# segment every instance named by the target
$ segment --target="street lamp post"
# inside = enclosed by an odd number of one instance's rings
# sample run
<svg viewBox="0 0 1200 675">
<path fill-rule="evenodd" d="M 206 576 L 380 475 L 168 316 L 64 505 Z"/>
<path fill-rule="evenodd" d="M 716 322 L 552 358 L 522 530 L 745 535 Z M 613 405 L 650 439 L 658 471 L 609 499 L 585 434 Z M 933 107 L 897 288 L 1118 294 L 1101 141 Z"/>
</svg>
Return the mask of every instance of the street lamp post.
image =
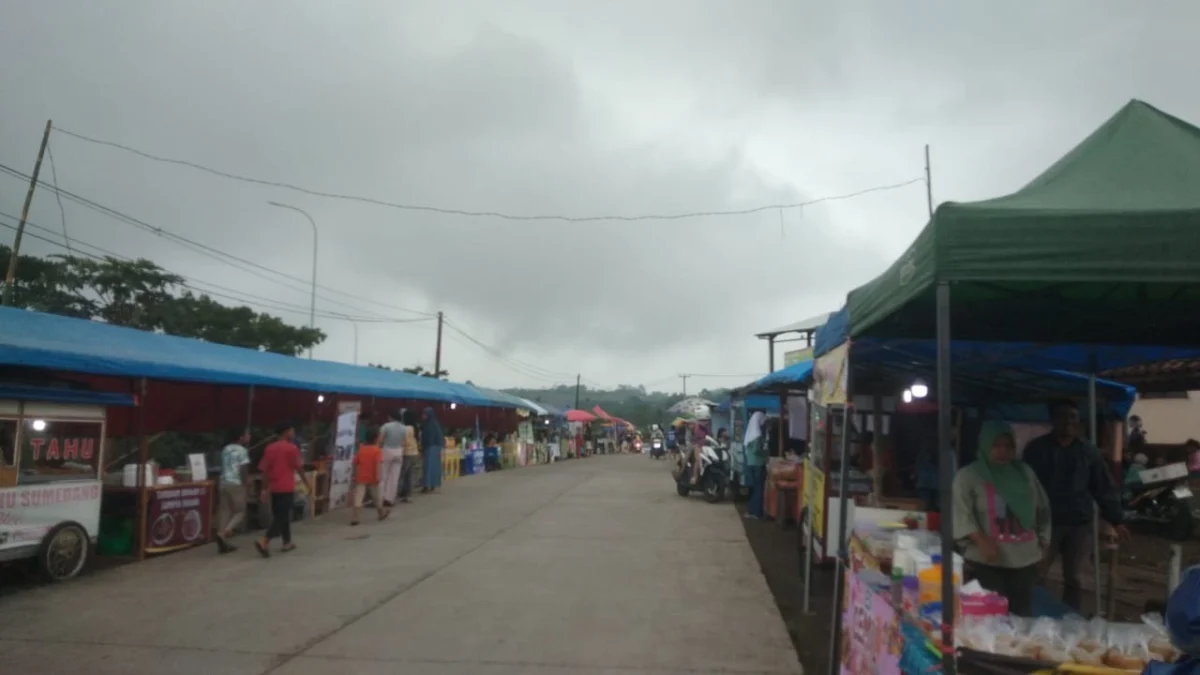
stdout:
<svg viewBox="0 0 1200 675">
<path fill-rule="evenodd" d="M 315 222 L 309 214 L 303 210 L 297 207 L 272 201 L 269 204 L 273 206 L 290 210 L 295 211 L 303 215 L 311 224 L 313 233 L 312 285 L 310 303 L 310 319 L 309 328 L 315 328 L 315 307 L 316 301 L 317 279 L 318 241 L 318 230 Z M 308 356 L 311 360 L 313 355 L 313 350 L 310 345 Z"/>
<path fill-rule="evenodd" d="M 358 357 L 359 335 L 357 322 L 353 320 L 349 320 L 353 328 L 354 334 L 354 341 L 353 362 L 354 366 L 358 364 Z"/>
</svg>

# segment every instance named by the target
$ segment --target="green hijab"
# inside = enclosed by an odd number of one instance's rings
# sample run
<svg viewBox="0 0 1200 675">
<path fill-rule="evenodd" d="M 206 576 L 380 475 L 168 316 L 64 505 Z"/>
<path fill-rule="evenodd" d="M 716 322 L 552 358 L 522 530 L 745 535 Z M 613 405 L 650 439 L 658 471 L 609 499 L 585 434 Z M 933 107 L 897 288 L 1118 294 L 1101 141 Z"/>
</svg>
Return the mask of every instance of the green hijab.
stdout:
<svg viewBox="0 0 1200 675">
<path fill-rule="evenodd" d="M 1023 527 L 1030 530 L 1034 525 L 1035 508 L 1033 490 L 1028 476 L 1021 461 L 1015 459 L 1007 464 L 996 464 L 991 457 L 991 447 L 998 437 L 1006 434 L 1015 439 L 1012 428 L 1008 423 L 1001 421 L 984 421 L 979 436 L 977 461 L 973 464 L 975 471 L 987 482 L 991 484 Z"/>
</svg>

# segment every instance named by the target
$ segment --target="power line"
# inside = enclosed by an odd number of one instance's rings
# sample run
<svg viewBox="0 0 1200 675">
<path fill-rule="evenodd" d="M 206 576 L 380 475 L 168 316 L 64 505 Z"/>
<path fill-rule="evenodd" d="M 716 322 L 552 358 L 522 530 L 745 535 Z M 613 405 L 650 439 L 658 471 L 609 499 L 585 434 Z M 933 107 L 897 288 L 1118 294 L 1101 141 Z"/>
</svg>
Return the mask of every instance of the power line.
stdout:
<svg viewBox="0 0 1200 675">
<path fill-rule="evenodd" d="M 479 348 L 516 373 L 532 378 L 548 382 L 560 383 L 564 380 L 568 380 L 571 376 L 542 368 L 519 360 L 504 354 L 499 350 L 486 344 L 467 333 L 446 319 L 444 325 L 459 335 L 449 334 L 447 336 L 456 342 L 460 342 L 458 335 L 470 343 Z"/>
<path fill-rule="evenodd" d="M 201 254 L 287 288 L 308 293 L 308 288 L 300 288 L 263 274 L 264 272 L 307 285 L 310 281 L 240 257 L 196 241 L 115 210 L 76 194 L 39 180 L 38 184 L 76 203 L 113 219 L 172 241 Z M 432 313 L 415 310 L 377 301 L 351 293 L 319 284 L 323 290 L 372 304 L 424 317 L 437 316 Z M 0 163 L 0 171 L 28 181 L 29 175 Z M 366 312 L 372 311 L 353 306 L 343 300 L 335 300 L 318 294 L 321 299 Z"/>
<path fill-rule="evenodd" d="M 64 242 L 68 251 L 71 252 L 70 239 L 68 232 L 65 211 L 61 196 L 57 190 L 58 182 L 57 173 L 51 146 L 48 138 L 46 147 L 48 162 L 51 170 L 52 180 L 56 189 L 54 191 L 61 218 L 62 231 Z"/>
<path fill-rule="evenodd" d="M 530 215 L 513 214 L 490 210 L 480 211 L 400 203 L 369 197 L 329 192 L 307 188 L 289 183 L 241 175 L 209 167 L 195 162 L 152 154 L 120 143 L 94 138 L 59 127 L 54 127 L 55 131 L 86 142 L 116 148 L 154 161 L 187 167 L 231 180 L 289 190 L 308 195 L 371 204 L 395 209 L 471 217 L 493 218 L 514 221 L 561 221 L 577 223 L 611 221 L 631 222 L 655 220 L 664 221 L 696 218 L 741 216 L 774 210 L 796 209 L 821 203 L 849 199 L 876 192 L 893 190 L 924 182 L 926 178 L 920 177 L 889 185 L 882 185 L 845 194 L 823 197 L 802 202 L 772 204 L 742 209 L 653 214 L 573 216 L 552 214 Z"/>
<path fill-rule="evenodd" d="M 309 309 L 301 306 L 235 289 L 218 284 L 177 274 L 168 270 L 164 270 L 185 280 L 180 286 L 200 293 L 275 310 L 305 315 L 309 314 Z M 109 258 L 126 261 L 134 261 L 131 258 L 75 238 L 70 238 L 69 242 L 101 252 L 100 255 L 81 250 L 70 249 L 68 245 L 53 239 L 28 232 L 27 236 L 60 248 L 66 248 L 73 251 L 72 255 L 79 255 L 96 260 L 103 261 Z M 385 323 L 394 324 L 424 322 L 431 321 L 427 318 L 403 319 L 354 316 L 335 312 L 318 312 L 318 316 L 323 318 L 361 323 Z M 51 229 L 26 221 L 26 227 L 54 234 Z M 0 222 L 0 226 L 15 231 L 16 226 Z M 15 220 L 11 215 L 0 212 L 0 216 Z M 196 285 L 219 289 L 217 292 Z"/>
<path fill-rule="evenodd" d="M 490 346 L 473 337 L 447 319 L 445 322 L 447 326 L 475 344 L 495 355 L 499 358 L 505 358 L 526 368 L 533 371 L 542 373 L 549 377 L 556 378 L 571 378 L 569 374 L 554 371 L 534 365 L 504 354 L 500 350 Z"/>
</svg>

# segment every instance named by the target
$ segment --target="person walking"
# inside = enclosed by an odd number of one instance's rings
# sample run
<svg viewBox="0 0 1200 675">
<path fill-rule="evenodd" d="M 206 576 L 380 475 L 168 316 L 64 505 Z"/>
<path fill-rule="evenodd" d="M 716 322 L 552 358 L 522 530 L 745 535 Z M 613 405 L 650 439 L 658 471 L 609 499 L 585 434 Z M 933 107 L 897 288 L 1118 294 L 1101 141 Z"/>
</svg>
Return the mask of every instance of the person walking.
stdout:
<svg viewBox="0 0 1200 675">
<path fill-rule="evenodd" d="M 1044 552 L 1050 546 L 1051 534 L 1050 499 L 1034 472 L 1016 457 L 1015 435 L 1010 425 L 1000 421 L 984 421 L 980 429 L 977 460 L 958 471 L 953 484 L 953 531 L 955 540 L 964 546 L 965 575 L 1006 598 L 1011 614 L 1024 617 L 1032 616 L 1033 594 Z"/>
<path fill-rule="evenodd" d="M 423 482 L 422 493 L 430 493 L 435 492 L 441 487 L 442 475 L 442 464 L 441 455 L 445 443 L 443 431 L 432 407 L 426 407 L 423 412 L 420 438 L 423 466 Z"/>
<path fill-rule="evenodd" d="M 380 478 L 383 467 L 383 457 L 381 448 L 375 444 L 361 444 L 358 449 L 353 460 L 354 470 L 354 477 L 351 526 L 357 526 L 359 522 L 359 514 L 369 493 L 377 510 L 379 521 L 385 519 L 389 514 L 380 493 Z M 379 433 L 373 434 L 378 437 Z"/>
<path fill-rule="evenodd" d="M 247 447 L 251 435 L 248 430 L 239 430 L 221 452 L 221 473 L 219 491 L 218 523 L 223 524 L 215 536 L 218 550 L 222 555 L 238 550 L 229 540 L 244 518 L 250 482 L 248 466 L 250 462 Z"/>
<path fill-rule="evenodd" d="M 376 444 L 382 448 L 383 466 L 383 472 L 380 479 L 380 493 L 384 508 L 390 508 L 395 502 L 399 489 L 400 477 L 403 467 L 403 456 L 405 441 L 408 431 L 402 420 L 404 412 L 398 409 L 390 412 L 390 420 L 381 427 L 378 435 Z"/>
<path fill-rule="evenodd" d="M 415 413 L 411 411 L 405 411 L 402 419 L 406 432 L 402 456 L 402 461 L 399 484 L 398 500 L 403 503 L 409 503 L 413 487 L 415 467 L 420 460 L 420 449 L 417 439 L 416 425 L 417 421 Z"/>
<path fill-rule="evenodd" d="M 755 411 L 748 420 L 744 441 L 746 482 L 750 492 L 746 515 L 749 519 L 761 519 L 765 516 L 764 499 L 766 472 L 766 464 L 768 449 L 764 446 L 765 438 L 764 434 L 765 412 Z"/>
<path fill-rule="evenodd" d="M 270 540 L 280 536 L 283 544 L 281 552 L 288 552 L 295 549 L 290 528 L 295 501 L 296 478 L 305 484 L 309 495 L 315 495 L 315 490 L 303 472 L 303 463 L 299 449 L 294 441 L 295 431 L 293 424 L 283 423 L 277 427 L 277 439 L 265 448 L 259 468 L 263 475 L 264 487 L 260 497 L 262 503 L 269 503 L 272 515 L 271 522 L 264 536 L 255 541 L 256 548 L 262 557 L 270 557 Z"/>
<path fill-rule="evenodd" d="M 1080 415 L 1076 404 L 1067 398 L 1049 403 L 1052 432 L 1027 442 L 1022 459 L 1038 478 L 1050 498 L 1052 537 L 1041 568 L 1043 576 L 1059 557 L 1062 561 L 1063 583 L 1063 601 L 1076 611 L 1080 610 L 1083 572 L 1092 555 L 1094 503 L 1099 506 L 1101 517 L 1111 525 L 1115 536 L 1125 538 L 1129 533 L 1122 523 L 1124 515 L 1118 491 L 1097 447 L 1080 437 Z"/>
</svg>

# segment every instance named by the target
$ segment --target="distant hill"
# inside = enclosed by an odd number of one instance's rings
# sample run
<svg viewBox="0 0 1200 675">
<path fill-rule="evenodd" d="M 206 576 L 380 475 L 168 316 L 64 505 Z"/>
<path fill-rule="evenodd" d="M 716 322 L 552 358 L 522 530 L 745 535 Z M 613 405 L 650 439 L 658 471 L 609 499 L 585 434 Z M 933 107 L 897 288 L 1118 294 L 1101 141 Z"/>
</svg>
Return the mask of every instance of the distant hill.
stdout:
<svg viewBox="0 0 1200 675">
<path fill-rule="evenodd" d="M 666 410 L 684 398 L 683 393 L 661 392 L 649 392 L 642 386 L 623 385 L 611 390 L 594 389 L 584 386 L 579 389 L 579 408 L 590 411 L 597 404 L 611 415 L 625 419 L 642 428 L 652 423 L 667 424 L 675 417 Z M 540 403 L 545 403 L 558 408 L 575 408 L 575 386 L 561 385 L 552 388 L 540 389 L 509 388 L 503 391 Z M 728 389 L 706 390 L 690 394 L 718 401 L 728 396 Z"/>
</svg>

